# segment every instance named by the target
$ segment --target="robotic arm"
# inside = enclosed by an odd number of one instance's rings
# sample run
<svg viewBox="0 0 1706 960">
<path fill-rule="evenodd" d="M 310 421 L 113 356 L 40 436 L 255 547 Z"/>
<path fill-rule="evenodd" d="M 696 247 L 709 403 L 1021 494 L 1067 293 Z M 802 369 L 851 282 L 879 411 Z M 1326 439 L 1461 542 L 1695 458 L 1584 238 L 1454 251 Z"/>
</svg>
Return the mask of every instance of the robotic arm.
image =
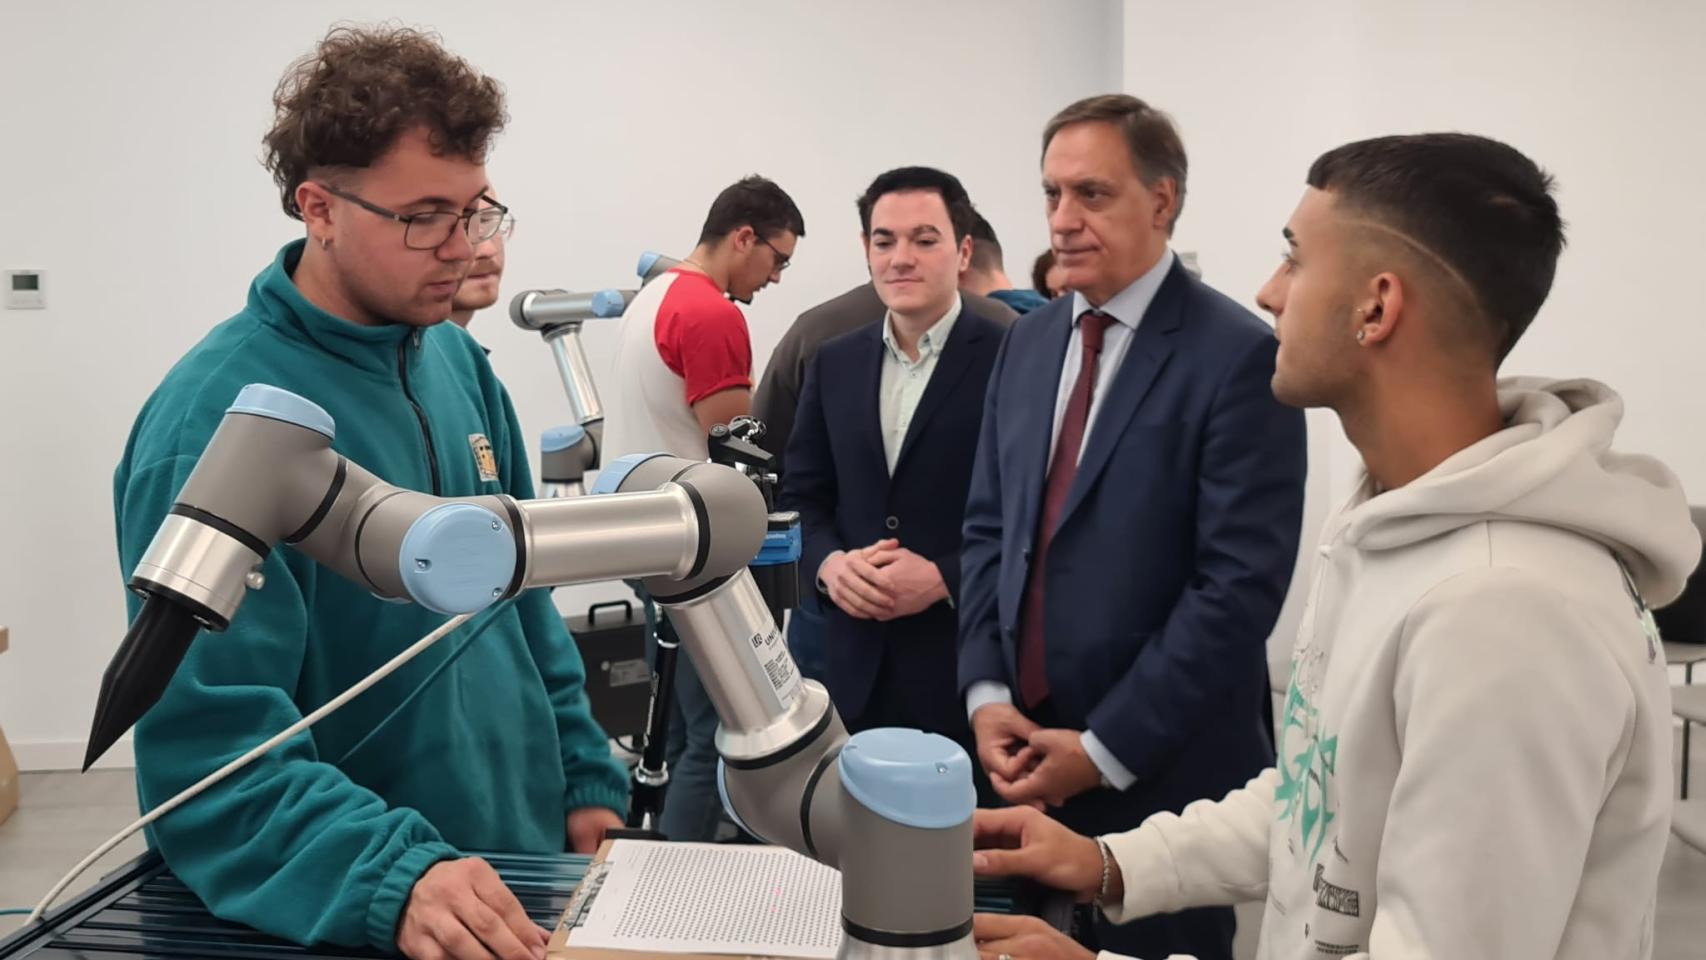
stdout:
<svg viewBox="0 0 1706 960">
<path fill-rule="evenodd" d="M 546 498 L 583 496 L 585 471 L 601 467 L 603 410 L 580 337 L 581 327 L 586 320 L 619 318 L 638 291 L 607 289 L 589 293 L 548 290 L 525 291 L 513 298 L 510 308 L 511 318 L 519 328 L 539 332 L 551 349 L 576 419 L 575 424 L 546 431 L 542 439 L 541 495 Z M 641 256 L 637 269 L 642 287 L 680 261 L 650 251 Z"/>
<path fill-rule="evenodd" d="M 146 601 L 104 677 L 88 757 L 97 757 L 155 702 L 199 629 L 219 632 L 237 615 L 246 590 L 263 587 L 257 565 L 283 541 L 387 599 L 410 600 L 444 614 L 471 613 L 528 588 L 641 577 L 674 625 L 718 712 L 719 782 L 725 805 L 748 832 L 839 868 L 843 874 L 844 959 L 903 953 L 974 960 L 971 814 L 975 805 L 969 757 L 949 739 L 911 730 L 872 730 L 849 738 L 821 684 L 802 680 L 748 568 L 766 536 L 766 504 L 756 486 L 734 469 L 659 455 L 622 458 L 601 471 L 597 495 L 573 499 L 519 501 L 506 496 L 440 498 L 391 486 L 331 450 L 336 426 L 320 407 L 286 390 L 251 384 L 228 412 L 129 581 Z"/>
</svg>

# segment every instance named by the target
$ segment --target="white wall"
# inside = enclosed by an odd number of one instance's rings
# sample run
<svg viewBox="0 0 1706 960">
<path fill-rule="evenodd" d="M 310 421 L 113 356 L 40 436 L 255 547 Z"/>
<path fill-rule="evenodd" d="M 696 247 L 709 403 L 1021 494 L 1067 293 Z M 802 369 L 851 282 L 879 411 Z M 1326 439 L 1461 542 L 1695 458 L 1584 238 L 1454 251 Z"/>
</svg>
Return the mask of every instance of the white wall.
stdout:
<svg viewBox="0 0 1706 960">
<path fill-rule="evenodd" d="M 783 0 L 496 4 L 332 2 L 245 4 L 182 1 L 150 5 L 84 2 L 9 4 L 0 43 L 0 183 L 6 184 L 0 266 L 45 268 L 49 310 L 0 314 L 0 611 L 14 638 L 0 665 L 0 721 L 25 767 L 69 766 L 80 759 L 101 671 L 125 629 L 111 512 L 111 476 L 135 412 L 170 364 L 214 324 L 241 307 L 248 282 L 301 227 L 282 216 L 271 182 L 257 162 L 276 78 L 336 20 L 407 14 L 506 85 L 513 121 L 489 163 L 494 182 L 518 218 L 505 294 L 535 287 L 593 288 L 625 283 L 641 250 L 688 251 L 714 192 L 749 171 L 773 176 L 801 205 L 809 231 L 783 284 L 761 295 L 749 313 L 758 364 L 799 311 L 864 279 L 853 199 L 876 172 L 905 163 L 935 164 L 960 175 L 1021 266 L 1047 244 L 1036 174 L 1041 124 L 1066 102 L 1119 85 L 1119 6 L 1114 0 L 794 3 Z M 546 349 L 495 309 L 474 323 L 515 398 L 529 436 L 567 418 L 567 406 Z M 610 329 L 593 326 L 585 335 L 596 374 L 610 378 Z"/>
<path fill-rule="evenodd" d="M 1457 130 L 1492 136 L 1522 149 L 1555 175 L 1569 239 L 1549 302 L 1506 364 L 1505 373 L 1600 378 L 1622 392 L 1628 408 L 1619 446 L 1660 456 L 1674 468 L 1697 499 L 1706 496 L 1706 444 L 1701 443 L 1706 393 L 1698 371 L 1706 341 L 1697 280 L 1706 261 L 1706 121 L 1706 5 L 1682 0 L 1559 2 L 1443 0 L 1425 4 L 1341 0 L 1279 5 L 1251 0 L 1198 5 L 1125 0 L 1123 88 L 1172 113 L 1182 130 L 1191 162 L 1188 197 L 1176 245 L 1199 252 L 1206 280 L 1248 304 L 1279 261 L 1280 229 L 1302 192 L 1306 170 L 1316 155 L 1347 141 L 1390 133 Z M 1348 497 L 1358 461 L 1331 414 L 1312 413 L 1307 543 L 1326 512 Z M 1303 567 L 1274 646 L 1281 657 L 1297 613 L 1294 593 L 1308 575 Z"/>
<path fill-rule="evenodd" d="M 403 9 L 507 85 L 513 121 L 490 163 L 495 182 L 520 219 L 505 290 L 621 284 L 642 248 L 685 251 L 715 190 L 748 171 L 772 175 L 798 199 L 809 224 L 795 267 L 749 311 L 759 363 L 798 310 L 861 279 L 852 199 L 874 172 L 899 163 L 935 163 L 959 174 L 1004 238 L 1016 278 L 1047 241 L 1035 184 L 1038 131 L 1051 112 L 1078 96 L 1122 86 L 1175 114 L 1192 157 L 1191 190 L 1176 246 L 1198 252 L 1208 280 L 1247 303 L 1272 268 L 1309 160 L 1334 144 L 1379 133 L 1451 128 L 1496 135 L 1529 152 L 1557 175 L 1571 238 L 1551 301 L 1509 364 L 1509 371 L 1602 377 L 1623 392 L 1630 408 L 1621 444 L 1665 457 L 1693 490 L 1706 489 L 1706 448 L 1696 441 L 1706 405 L 1691 368 L 1706 349 L 1693 280 L 1706 256 L 1706 191 L 1703 187 L 1706 6 L 1685 1 L 1376 4 L 1337 0 L 1278 7 L 1254 0 L 1195 5 L 1133 0 L 788 3 L 784 0 L 482 5 L 421 1 Z M 170 364 L 210 326 L 240 307 L 247 282 L 295 232 L 257 161 L 275 79 L 336 20 L 392 16 L 399 7 L 361 0 L 268 5 L 181 1 L 142 6 L 86 2 L 9 6 L 0 49 L 0 182 L 7 186 L 0 266 L 47 269 L 49 310 L 0 316 L 0 622 L 13 627 L 13 650 L 0 659 L 0 721 L 27 767 L 65 765 L 79 758 L 100 672 L 125 626 L 111 525 L 110 478 L 135 409 Z M 545 349 L 495 311 L 475 321 L 533 436 L 567 414 Z M 1309 532 L 1347 491 L 1355 459 L 1330 415 L 1312 415 Z M 598 374 L 609 377 L 610 330 L 594 326 L 586 338 Z"/>
</svg>

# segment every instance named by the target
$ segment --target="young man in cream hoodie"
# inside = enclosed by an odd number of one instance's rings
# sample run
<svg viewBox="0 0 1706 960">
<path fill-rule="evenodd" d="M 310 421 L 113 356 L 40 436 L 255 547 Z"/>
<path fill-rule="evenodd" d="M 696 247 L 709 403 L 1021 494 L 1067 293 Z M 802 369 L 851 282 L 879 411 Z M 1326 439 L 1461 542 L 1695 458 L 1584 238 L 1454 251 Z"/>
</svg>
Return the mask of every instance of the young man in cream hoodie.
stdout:
<svg viewBox="0 0 1706 960">
<path fill-rule="evenodd" d="M 1277 765 L 1223 799 L 1152 817 L 1134 831 L 1090 840 L 1027 808 L 979 812 L 980 873 L 1028 876 L 1092 899 L 1112 920 L 1266 898 L 1258 955 L 1275 960 L 1352 957 L 1526 960 L 1649 957 L 1657 877 L 1671 814 L 1669 678 L 1649 609 L 1675 598 L 1701 550 L 1676 478 L 1654 459 L 1609 451 L 1623 403 L 1595 381 L 1495 380 L 1495 371 L 1547 296 L 1564 236 L 1549 177 L 1516 149 L 1480 137 L 1437 133 L 1355 142 L 1321 156 L 1287 228 L 1285 261 L 1259 295 L 1281 339 L 1272 388 L 1285 403 L 1336 410 L 1367 471 L 1355 496 L 1324 528 L 1280 726 Z M 976 933 L 986 960 L 1072 960 L 1089 952 L 1034 920 L 979 916 Z"/>
</svg>

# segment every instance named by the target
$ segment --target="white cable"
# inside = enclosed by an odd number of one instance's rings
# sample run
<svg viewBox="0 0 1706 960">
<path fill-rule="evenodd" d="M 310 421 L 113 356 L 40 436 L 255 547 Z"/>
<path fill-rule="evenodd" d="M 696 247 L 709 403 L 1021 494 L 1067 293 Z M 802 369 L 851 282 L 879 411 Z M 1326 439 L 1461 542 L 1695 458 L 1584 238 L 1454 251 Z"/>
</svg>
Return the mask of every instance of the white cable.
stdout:
<svg viewBox="0 0 1706 960">
<path fill-rule="evenodd" d="M 472 614 L 461 614 L 450 619 L 340 694 L 287 728 L 155 808 L 97 848 L 56 884 L 30 914 L 25 925 L 37 923 L 66 888 L 91 866 L 130 836 L 204 791 L 213 785 L 335 711 L 469 620 Z"/>
</svg>

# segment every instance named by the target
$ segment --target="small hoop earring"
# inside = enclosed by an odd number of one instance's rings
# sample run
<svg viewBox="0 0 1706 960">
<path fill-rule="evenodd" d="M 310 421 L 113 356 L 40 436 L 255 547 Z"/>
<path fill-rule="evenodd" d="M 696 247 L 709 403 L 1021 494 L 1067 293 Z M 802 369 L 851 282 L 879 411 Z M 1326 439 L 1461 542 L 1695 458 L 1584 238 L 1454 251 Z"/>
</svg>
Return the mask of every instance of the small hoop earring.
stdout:
<svg viewBox="0 0 1706 960">
<path fill-rule="evenodd" d="M 320 244 L 323 250 L 329 249 L 330 243 L 330 239 L 323 236 L 320 240 Z"/>
</svg>

